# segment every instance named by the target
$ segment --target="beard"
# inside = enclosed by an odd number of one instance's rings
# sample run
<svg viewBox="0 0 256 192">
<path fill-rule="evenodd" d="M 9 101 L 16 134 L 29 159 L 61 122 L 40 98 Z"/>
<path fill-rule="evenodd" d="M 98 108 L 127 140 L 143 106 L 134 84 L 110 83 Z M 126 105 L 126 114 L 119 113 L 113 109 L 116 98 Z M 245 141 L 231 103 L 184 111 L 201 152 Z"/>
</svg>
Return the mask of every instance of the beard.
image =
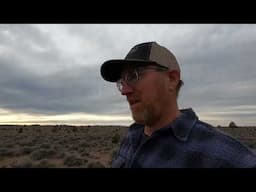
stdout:
<svg viewBox="0 0 256 192">
<path fill-rule="evenodd" d="M 160 114 L 158 113 L 157 112 L 154 106 L 154 105 L 151 104 L 140 108 L 136 110 L 131 110 L 132 114 L 132 117 L 135 122 L 139 124 L 148 125 L 148 126 L 152 125 L 160 119 Z"/>
</svg>

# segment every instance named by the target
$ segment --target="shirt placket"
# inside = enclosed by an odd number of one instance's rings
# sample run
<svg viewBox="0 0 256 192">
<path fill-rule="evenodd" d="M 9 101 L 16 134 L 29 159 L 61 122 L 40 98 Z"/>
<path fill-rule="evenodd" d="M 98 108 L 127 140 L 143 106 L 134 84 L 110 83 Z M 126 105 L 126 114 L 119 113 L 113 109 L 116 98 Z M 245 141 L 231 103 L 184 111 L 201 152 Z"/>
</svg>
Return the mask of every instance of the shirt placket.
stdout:
<svg viewBox="0 0 256 192">
<path fill-rule="evenodd" d="M 131 162 L 129 167 L 134 168 L 134 165 L 136 161 L 141 155 L 140 153 L 143 151 L 142 148 L 145 147 L 146 144 L 150 139 L 151 141 L 154 136 L 155 138 L 155 135 L 152 136 L 146 139 L 141 143 L 139 145 L 137 148 L 137 150 L 136 150 Z M 142 138 L 142 135 L 141 136 Z"/>
</svg>

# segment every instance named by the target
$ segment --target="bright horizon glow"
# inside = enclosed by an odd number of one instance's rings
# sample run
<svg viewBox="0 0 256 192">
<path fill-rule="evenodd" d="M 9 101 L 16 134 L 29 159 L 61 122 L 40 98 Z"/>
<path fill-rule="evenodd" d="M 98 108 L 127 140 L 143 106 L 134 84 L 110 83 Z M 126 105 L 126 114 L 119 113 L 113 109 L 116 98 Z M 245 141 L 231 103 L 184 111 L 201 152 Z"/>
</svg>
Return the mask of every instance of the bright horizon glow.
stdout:
<svg viewBox="0 0 256 192">
<path fill-rule="evenodd" d="M 32 124 L 40 124 L 44 125 L 49 124 L 60 124 L 81 125 L 123 125 L 127 126 L 132 123 L 132 121 L 131 117 L 127 116 L 123 116 L 113 115 L 114 116 L 106 115 L 97 115 L 82 113 L 73 113 L 62 115 L 40 115 L 36 114 L 20 113 L 11 112 L 11 111 L 3 109 L 0 109 L 0 125 L 7 124 L 23 124 L 29 125 Z"/>
<path fill-rule="evenodd" d="M 134 119 L 129 115 L 100 115 L 81 113 L 73 113 L 61 115 L 55 115 L 33 114 L 12 112 L 8 110 L 0 108 L 0 125 L 30 125 L 34 124 L 47 125 L 55 124 L 75 125 L 79 126 L 84 125 L 113 125 L 128 126 L 132 124 Z M 198 112 L 199 119 L 214 126 L 228 126 L 231 121 L 233 121 L 239 126 L 255 126 L 255 122 L 248 119 L 230 119 L 228 122 L 225 115 L 240 114 L 249 113 L 246 111 L 241 110 L 243 106 L 236 106 L 238 107 L 233 107 L 234 111 L 227 109 L 227 111 Z M 253 110 L 256 109 L 255 106 L 249 106 L 247 107 Z"/>
</svg>

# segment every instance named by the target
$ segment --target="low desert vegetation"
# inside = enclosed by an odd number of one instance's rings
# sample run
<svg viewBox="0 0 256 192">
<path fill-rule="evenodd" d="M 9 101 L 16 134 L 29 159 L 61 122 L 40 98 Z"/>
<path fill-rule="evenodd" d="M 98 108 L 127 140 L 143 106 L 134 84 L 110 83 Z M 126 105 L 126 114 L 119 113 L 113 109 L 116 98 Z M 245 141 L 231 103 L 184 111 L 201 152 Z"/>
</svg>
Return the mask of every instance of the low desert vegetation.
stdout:
<svg viewBox="0 0 256 192">
<path fill-rule="evenodd" d="M 128 127 L 116 126 L 69 126 L 65 125 L 41 126 L 36 124 L 29 126 L 24 126 L 4 125 L 0 126 L 0 167 L 3 168 L 107 168 L 111 167 L 111 162 L 118 152 L 121 142 L 128 131 Z M 241 127 L 232 122 L 227 126 L 217 126 L 216 128 L 225 133 L 233 136 L 249 147 L 256 148 L 256 127 Z"/>
<path fill-rule="evenodd" d="M 127 127 L 107 126 L 69 126 L 65 125 L 41 126 L 36 124 L 34 125 L 4 125 L 0 126 L 0 167 L 3 168 L 72 168 L 76 167 L 81 168 L 107 168 L 111 166 L 114 151 L 119 147 L 122 139 L 128 131 Z"/>
</svg>

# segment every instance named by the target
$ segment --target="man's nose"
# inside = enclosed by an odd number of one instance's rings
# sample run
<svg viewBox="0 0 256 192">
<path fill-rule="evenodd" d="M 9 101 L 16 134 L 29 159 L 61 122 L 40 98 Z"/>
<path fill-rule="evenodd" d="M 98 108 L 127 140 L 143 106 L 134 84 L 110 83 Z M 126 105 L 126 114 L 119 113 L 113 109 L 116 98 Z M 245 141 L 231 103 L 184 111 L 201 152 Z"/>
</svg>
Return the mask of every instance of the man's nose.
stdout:
<svg viewBox="0 0 256 192">
<path fill-rule="evenodd" d="M 125 82 L 123 82 L 121 92 L 122 95 L 127 95 L 132 93 L 133 92 L 133 88 L 130 86 Z"/>
</svg>

